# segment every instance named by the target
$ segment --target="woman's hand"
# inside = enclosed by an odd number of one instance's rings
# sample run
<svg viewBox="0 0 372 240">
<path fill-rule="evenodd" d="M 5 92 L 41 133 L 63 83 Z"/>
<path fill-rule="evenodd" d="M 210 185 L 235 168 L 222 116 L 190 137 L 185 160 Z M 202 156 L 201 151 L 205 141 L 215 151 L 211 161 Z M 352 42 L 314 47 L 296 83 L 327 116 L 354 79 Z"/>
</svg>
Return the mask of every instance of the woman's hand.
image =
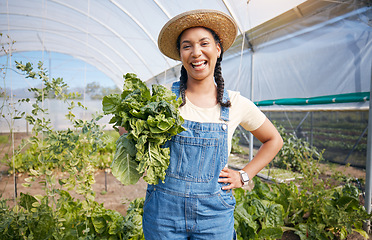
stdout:
<svg viewBox="0 0 372 240">
<path fill-rule="evenodd" d="M 222 187 L 223 190 L 227 190 L 237 188 L 239 188 L 243 186 L 243 184 L 241 180 L 240 174 L 238 171 L 232 170 L 226 167 L 224 167 L 220 173 L 218 182 L 224 183 L 228 183 L 229 185 Z"/>
<path fill-rule="evenodd" d="M 123 127 L 120 126 L 118 127 L 120 136 L 125 133 L 127 133 L 126 129 Z"/>
</svg>

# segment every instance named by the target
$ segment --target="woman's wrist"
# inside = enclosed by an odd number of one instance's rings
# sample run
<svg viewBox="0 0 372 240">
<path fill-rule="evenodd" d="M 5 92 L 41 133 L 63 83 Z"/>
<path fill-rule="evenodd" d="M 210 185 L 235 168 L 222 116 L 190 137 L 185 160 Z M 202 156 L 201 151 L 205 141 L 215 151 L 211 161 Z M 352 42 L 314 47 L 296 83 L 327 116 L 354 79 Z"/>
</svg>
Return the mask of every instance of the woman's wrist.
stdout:
<svg viewBox="0 0 372 240">
<path fill-rule="evenodd" d="M 240 176 L 240 181 L 241 179 L 242 186 L 247 186 L 249 182 L 250 179 L 248 175 L 244 170 L 240 170 L 239 172 Z"/>
</svg>

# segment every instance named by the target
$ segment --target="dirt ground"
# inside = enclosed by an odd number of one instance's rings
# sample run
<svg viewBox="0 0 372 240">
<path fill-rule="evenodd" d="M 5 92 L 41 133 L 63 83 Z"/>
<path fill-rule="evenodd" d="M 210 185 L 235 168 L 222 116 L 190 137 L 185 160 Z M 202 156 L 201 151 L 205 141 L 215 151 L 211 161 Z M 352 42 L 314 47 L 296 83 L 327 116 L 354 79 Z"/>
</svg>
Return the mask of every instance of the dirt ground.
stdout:
<svg viewBox="0 0 372 240">
<path fill-rule="evenodd" d="M 106 173 L 102 170 L 95 172 L 95 177 L 96 183 L 92 186 L 96 193 L 96 201 L 103 204 L 105 208 L 115 210 L 125 215 L 129 204 L 134 199 L 145 196 L 146 192 L 147 183 L 141 179 L 136 185 L 125 186 L 118 181 L 111 173 Z M 8 167 L 0 163 L 0 195 L 4 199 L 14 199 L 15 193 L 14 175 L 8 175 Z M 27 193 L 31 195 L 41 194 L 43 195 L 44 193 L 40 185 L 36 183 L 33 183 L 32 187 L 28 188 L 23 187 L 21 183 L 25 183 L 24 179 L 28 177 L 27 174 L 19 174 L 17 177 L 17 195 L 19 196 L 20 192 Z M 6 153 L 10 154 L 9 147 L 4 144 L 0 144 L 0 159 L 2 159 Z M 15 134 L 14 142 L 14 146 L 18 146 L 23 138 L 27 137 L 27 134 L 24 133 L 20 134 Z M 8 201 L 9 205 L 13 205 L 13 201 Z M 78 198 L 78 195 L 71 194 L 73 197 Z"/>
<path fill-rule="evenodd" d="M 127 208 L 130 202 L 131 201 L 137 198 L 145 196 L 147 183 L 141 179 L 136 185 L 125 186 L 120 183 L 111 173 L 107 173 L 107 179 L 105 185 L 105 173 L 103 170 L 96 172 L 95 177 L 96 182 L 93 186 L 96 193 L 96 201 L 103 204 L 105 208 L 115 210 L 119 212 L 123 215 L 126 215 Z M 15 193 L 14 176 L 6 174 L 3 171 L 0 181 L 0 193 L 3 199 L 14 199 Z M 38 183 L 33 183 L 32 187 L 28 188 L 23 187 L 21 183 L 25 183 L 24 179 L 28 177 L 26 174 L 20 174 L 17 178 L 17 195 L 19 196 L 20 192 L 27 193 L 31 195 L 39 194 L 44 195 L 44 193 L 41 187 Z M 79 198 L 79 196 L 74 194 L 70 194 L 75 198 Z M 13 205 L 11 200 L 8 205 Z"/>
<path fill-rule="evenodd" d="M 145 196 L 147 183 L 141 179 L 136 185 L 125 186 L 118 181 L 111 173 L 106 173 L 102 170 L 96 172 L 95 177 L 96 183 L 92 186 L 96 192 L 96 201 L 103 204 L 105 208 L 115 210 L 125 215 L 128 206 L 131 201 L 137 198 Z M 15 186 L 14 182 L 15 178 L 13 175 L 9 175 L 6 166 L 0 164 L 0 195 L 4 199 L 14 199 L 15 193 Z M 339 166 L 328 167 L 324 166 L 323 171 L 326 175 L 331 175 L 335 170 L 347 176 L 352 176 L 361 179 L 365 179 L 365 170 L 351 167 Z M 42 187 L 35 182 L 31 188 L 26 188 L 21 185 L 26 182 L 23 180 L 28 177 L 27 174 L 21 174 L 17 176 L 17 193 L 19 197 L 20 192 L 27 193 L 34 195 L 43 193 Z M 300 239 L 297 235 L 286 231 L 282 239 L 293 240 Z M 15 136 L 14 146 L 16 146 L 20 143 L 22 138 L 27 136 L 24 134 L 19 134 Z M 364 238 L 357 233 L 348 236 L 347 240 L 358 240 Z M 0 146 L 0 159 L 2 159 L 7 150 L 2 143 Z M 14 201 L 8 201 L 9 205 L 13 205 Z M 240 165 L 232 163 L 232 165 Z M 74 195 L 72 196 L 76 197 L 78 196 Z"/>
</svg>

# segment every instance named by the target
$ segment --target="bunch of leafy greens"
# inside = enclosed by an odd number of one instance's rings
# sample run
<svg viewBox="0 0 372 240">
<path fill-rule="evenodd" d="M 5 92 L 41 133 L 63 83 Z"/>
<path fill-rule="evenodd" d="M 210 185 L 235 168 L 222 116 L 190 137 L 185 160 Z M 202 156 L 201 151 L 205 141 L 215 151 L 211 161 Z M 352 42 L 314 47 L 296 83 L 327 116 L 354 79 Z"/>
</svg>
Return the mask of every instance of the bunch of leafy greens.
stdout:
<svg viewBox="0 0 372 240">
<path fill-rule="evenodd" d="M 176 100 L 176 95 L 162 85 L 152 85 L 152 91 L 134 74 L 128 73 L 124 76 L 125 80 L 122 94 L 111 94 L 104 97 L 102 102 L 104 114 L 114 114 L 109 123 L 113 123 L 116 130 L 119 126 L 124 127 L 128 132 L 120 136 L 116 143 L 116 152 L 111 166 L 113 175 L 125 185 L 134 184 L 145 174 L 144 179 L 148 184 L 156 184 L 161 180 L 165 180 L 165 171 L 169 164 L 170 153 L 169 148 L 162 146 L 173 136 L 185 130 L 182 126 L 184 121 L 179 113 L 178 108 L 183 101 L 180 99 Z"/>
</svg>

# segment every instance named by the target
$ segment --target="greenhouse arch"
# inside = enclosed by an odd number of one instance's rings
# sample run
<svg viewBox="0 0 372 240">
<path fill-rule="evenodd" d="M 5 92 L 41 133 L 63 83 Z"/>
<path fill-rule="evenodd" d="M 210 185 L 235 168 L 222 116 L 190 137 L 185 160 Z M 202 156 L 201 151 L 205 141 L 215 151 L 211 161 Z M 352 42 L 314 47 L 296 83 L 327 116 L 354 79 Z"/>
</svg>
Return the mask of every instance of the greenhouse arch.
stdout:
<svg viewBox="0 0 372 240">
<path fill-rule="evenodd" d="M 2 44 L 8 44 L 6 36 L 15 41 L 11 52 L 0 51 L 0 57 L 4 59 L 15 53 L 35 51 L 63 53 L 83 61 L 95 67 L 121 89 L 123 84 L 123 73 L 135 73 L 149 85 L 156 84 L 168 85 L 180 78 L 180 63 L 163 56 L 157 48 L 157 35 L 166 21 L 183 11 L 200 8 L 212 8 L 225 12 L 234 18 L 238 25 L 239 33 L 232 47 L 225 53 L 222 65 L 226 87 L 239 92 L 256 103 L 262 110 L 267 112 L 284 111 L 302 112 L 313 111 L 367 111 L 371 109 L 370 95 L 372 83 L 372 5 L 370 0 L 291 0 L 282 1 L 264 0 L 194 0 L 190 1 L 142 0 L 138 1 L 98 0 L 77 1 L 73 0 L 41 0 L 37 1 L 17 0 L 0 0 L 0 29 Z M 372 131 L 369 131 L 366 167 L 366 210 L 371 213 L 372 183 Z M 368 128 L 372 129 L 372 111 L 370 111 Z M 15 69 L 13 63 L 8 63 L 8 69 Z"/>
</svg>

